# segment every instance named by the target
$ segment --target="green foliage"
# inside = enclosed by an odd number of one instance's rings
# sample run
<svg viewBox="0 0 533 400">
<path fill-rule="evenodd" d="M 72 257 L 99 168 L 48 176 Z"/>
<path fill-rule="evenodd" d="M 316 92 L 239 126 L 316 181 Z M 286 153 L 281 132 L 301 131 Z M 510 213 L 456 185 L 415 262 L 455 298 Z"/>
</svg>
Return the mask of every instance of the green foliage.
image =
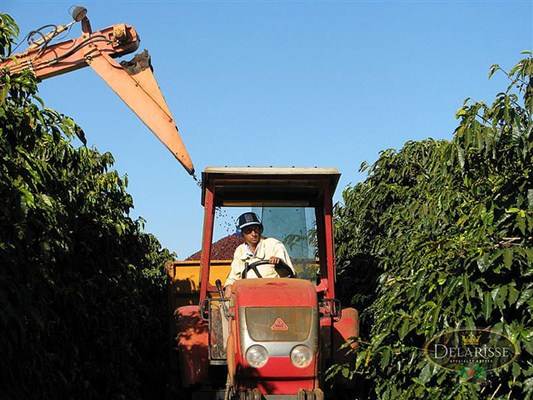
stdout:
<svg viewBox="0 0 533 400">
<path fill-rule="evenodd" d="M 372 382 L 372 390 L 358 396 L 381 399 L 445 398 L 462 399 L 529 399 L 533 397 L 533 335 L 531 313 L 533 302 L 533 235 L 532 126 L 533 62 L 529 54 L 507 73 L 510 83 L 505 92 L 499 93 L 491 105 L 467 100 L 456 114 L 460 122 L 451 141 L 428 140 L 406 143 L 400 151 L 385 150 L 372 167 L 361 166 L 370 173 L 365 181 L 344 190 L 344 204 L 337 207 L 336 220 L 337 257 L 344 286 L 344 295 L 363 310 L 362 340 L 354 364 L 347 366 L 352 377 Z M 430 364 L 422 352 L 424 343 L 444 330 L 473 327 L 488 328 L 505 335 L 515 342 L 522 353 L 515 362 L 501 369 L 487 372 L 486 380 L 468 381 L 456 374 Z M 492 66 L 491 75 L 501 67 Z"/>
<path fill-rule="evenodd" d="M 133 220 L 128 216 L 134 202 L 126 190 L 126 180 L 110 169 L 114 160 L 109 153 L 101 154 L 93 149 L 72 146 L 76 136 L 83 141 L 83 133 L 72 119 L 45 107 L 37 95 L 37 82 L 30 72 L 14 76 L 5 74 L 0 77 L 0 326 L 0 391 L 2 399 L 104 399 L 162 398 L 165 385 L 165 361 L 167 357 L 165 281 L 162 264 L 173 256 L 151 235 L 143 233 L 143 220 Z M 18 29 L 10 17 L 0 13 L 0 54 L 6 55 Z"/>
<path fill-rule="evenodd" d="M 6 14 L 0 14 L 0 58 L 9 56 L 11 52 L 12 46 L 14 43 L 14 39 L 18 36 L 19 32 L 18 27 L 12 17 Z"/>
</svg>

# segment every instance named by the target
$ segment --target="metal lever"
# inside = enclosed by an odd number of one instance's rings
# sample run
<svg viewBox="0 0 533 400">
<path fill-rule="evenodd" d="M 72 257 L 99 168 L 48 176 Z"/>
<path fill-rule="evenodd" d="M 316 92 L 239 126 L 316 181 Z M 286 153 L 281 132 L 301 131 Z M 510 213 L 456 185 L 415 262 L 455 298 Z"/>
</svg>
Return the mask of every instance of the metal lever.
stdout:
<svg viewBox="0 0 533 400">
<path fill-rule="evenodd" d="M 224 314 L 227 319 L 230 319 L 231 316 L 228 309 L 224 295 L 224 293 L 220 279 L 217 279 L 215 282 L 218 292 L 222 302 L 221 306 L 223 310 Z"/>
</svg>

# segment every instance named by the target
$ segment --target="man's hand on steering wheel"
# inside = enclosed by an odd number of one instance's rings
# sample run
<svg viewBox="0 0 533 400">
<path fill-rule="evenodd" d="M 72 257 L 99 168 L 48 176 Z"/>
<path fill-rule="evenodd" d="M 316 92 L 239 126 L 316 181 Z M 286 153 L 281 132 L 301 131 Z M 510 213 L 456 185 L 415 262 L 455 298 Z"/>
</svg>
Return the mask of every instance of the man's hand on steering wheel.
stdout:
<svg viewBox="0 0 533 400">
<path fill-rule="evenodd" d="M 246 279 L 247 273 L 251 270 L 253 270 L 258 278 L 263 278 L 257 269 L 258 265 L 273 264 L 275 267 L 276 271 L 280 277 L 286 277 L 291 278 L 296 277 L 293 271 L 281 258 L 276 257 L 272 257 L 267 260 L 260 260 L 247 265 L 242 273 L 242 277 Z"/>
</svg>

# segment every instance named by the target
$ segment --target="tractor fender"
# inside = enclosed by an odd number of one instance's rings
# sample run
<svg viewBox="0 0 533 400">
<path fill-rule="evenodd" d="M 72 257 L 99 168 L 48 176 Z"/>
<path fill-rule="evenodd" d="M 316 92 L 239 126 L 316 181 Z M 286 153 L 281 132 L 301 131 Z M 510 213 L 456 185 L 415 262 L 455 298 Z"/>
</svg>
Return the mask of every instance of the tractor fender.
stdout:
<svg viewBox="0 0 533 400">
<path fill-rule="evenodd" d="M 337 321 L 332 318 L 321 318 L 320 323 L 321 351 L 323 359 L 328 365 L 331 363 L 339 363 L 348 361 L 354 356 L 353 353 L 347 355 L 349 348 L 340 348 L 350 340 L 350 346 L 353 351 L 358 347 L 358 342 L 351 342 L 350 338 L 359 337 L 359 318 L 358 311 L 354 308 L 343 308 L 340 317 Z"/>
<path fill-rule="evenodd" d="M 202 318 L 199 306 L 195 305 L 190 305 L 177 308 L 175 313 L 177 331 L 176 340 L 176 349 L 178 353 L 178 361 L 182 387 L 188 387 L 206 380 L 208 377 L 209 361 L 208 356 L 208 323 Z"/>
<path fill-rule="evenodd" d="M 341 318 L 333 323 L 333 338 L 334 360 L 337 362 L 342 362 L 347 361 L 351 358 L 347 353 L 349 348 L 341 349 L 339 348 L 347 342 L 351 342 L 350 347 L 353 351 L 358 347 L 358 343 L 350 340 L 359 336 L 359 317 L 357 309 L 353 308 L 342 308 Z"/>
</svg>

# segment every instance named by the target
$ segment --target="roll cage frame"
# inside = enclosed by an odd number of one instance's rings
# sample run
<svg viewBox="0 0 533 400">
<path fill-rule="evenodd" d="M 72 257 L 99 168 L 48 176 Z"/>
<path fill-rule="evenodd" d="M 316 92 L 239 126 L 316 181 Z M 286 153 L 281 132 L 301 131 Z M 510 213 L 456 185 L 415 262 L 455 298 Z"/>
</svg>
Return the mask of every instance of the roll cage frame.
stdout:
<svg viewBox="0 0 533 400">
<path fill-rule="evenodd" d="M 335 265 L 333 223 L 333 195 L 340 177 L 338 170 L 334 168 L 317 168 L 235 167 L 207 167 L 202 174 L 202 204 L 204 208 L 204 217 L 201 260 L 200 261 L 200 305 L 204 300 L 217 292 L 217 288 L 209 283 L 212 242 L 216 207 L 246 207 L 250 206 L 287 207 L 314 207 L 317 226 L 317 239 L 320 269 L 316 287 L 317 293 L 323 293 L 325 298 L 335 299 Z"/>
</svg>

